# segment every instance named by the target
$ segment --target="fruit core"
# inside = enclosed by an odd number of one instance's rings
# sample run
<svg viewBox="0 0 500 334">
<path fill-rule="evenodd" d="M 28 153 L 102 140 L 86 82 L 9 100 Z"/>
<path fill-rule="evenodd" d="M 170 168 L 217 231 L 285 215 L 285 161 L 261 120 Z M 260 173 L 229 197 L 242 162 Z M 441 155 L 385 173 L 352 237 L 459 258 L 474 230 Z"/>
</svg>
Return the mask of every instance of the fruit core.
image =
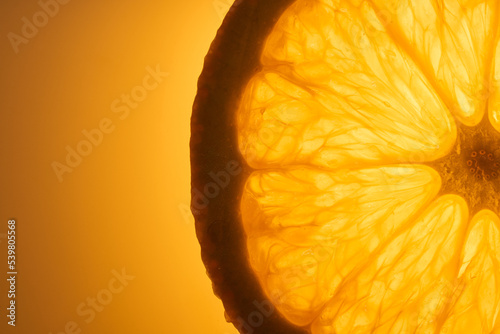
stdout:
<svg viewBox="0 0 500 334">
<path fill-rule="evenodd" d="M 494 212 L 500 212 L 500 133 L 492 126 L 486 116 L 478 125 L 470 127 L 463 125 L 457 126 L 457 140 L 450 153 L 446 156 L 434 162 L 429 164 L 439 172 L 443 183 L 441 190 L 442 194 L 448 193 L 457 194 L 465 198 L 469 205 L 470 213 L 474 214 L 483 209 L 488 209 Z"/>
</svg>

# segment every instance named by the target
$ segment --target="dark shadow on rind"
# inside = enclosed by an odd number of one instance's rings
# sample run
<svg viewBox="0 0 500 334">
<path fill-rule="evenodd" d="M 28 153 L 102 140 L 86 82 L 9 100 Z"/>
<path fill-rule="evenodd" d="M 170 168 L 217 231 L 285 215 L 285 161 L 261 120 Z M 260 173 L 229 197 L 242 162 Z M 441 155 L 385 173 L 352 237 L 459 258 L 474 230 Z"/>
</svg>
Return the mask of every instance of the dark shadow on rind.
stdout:
<svg viewBox="0 0 500 334">
<path fill-rule="evenodd" d="M 191 137 L 192 209 L 196 222 L 196 233 L 201 246 L 202 258 L 213 285 L 214 292 L 223 302 L 228 320 L 234 323 L 236 327 L 241 327 L 242 320 L 249 326 L 241 333 L 264 334 L 303 334 L 308 332 L 289 323 L 275 310 L 270 316 L 264 316 L 264 322 L 259 326 L 251 326 L 260 322 L 256 312 L 262 313 L 254 304 L 267 300 L 249 264 L 243 227 L 239 210 L 240 196 L 246 179 L 251 171 L 242 158 L 238 150 L 237 143 L 236 112 L 240 96 L 249 79 L 260 69 L 260 57 L 264 42 L 280 15 L 295 0 L 237 0 L 225 19 L 206 57 L 203 71 L 198 82 L 198 92 L 194 103 L 191 124 Z M 202 194 L 206 185 L 214 181 L 208 173 L 225 171 L 229 161 L 237 161 L 243 172 L 231 177 L 229 184 L 220 190 L 218 195 L 210 199 L 208 205 L 196 201 L 200 190 Z M 253 314 L 253 319 L 248 318 Z"/>
</svg>

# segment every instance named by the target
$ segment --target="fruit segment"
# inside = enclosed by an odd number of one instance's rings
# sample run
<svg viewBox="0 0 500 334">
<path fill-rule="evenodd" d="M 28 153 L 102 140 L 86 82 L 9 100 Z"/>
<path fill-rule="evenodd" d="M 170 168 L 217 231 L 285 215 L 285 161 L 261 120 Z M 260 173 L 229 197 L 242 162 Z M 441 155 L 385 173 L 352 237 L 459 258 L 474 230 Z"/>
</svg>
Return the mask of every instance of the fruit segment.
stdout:
<svg viewBox="0 0 500 334">
<path fill-rule="evenodd" d="M 399 46 L 409 54 L 424 72 L 448 107 L 462 123 L 471 126 L 478 124 L 483 117 L 485 108 L 490 92 L 490 79 L 488 75 L 491 68 L 491 64 L 494 53 L 496 34 L 498 27 L 498 1 L 493 0 L 373 0 L 378 16 L 386 23 L 386 27 L 390 34 L 399 42 Z"/>
<path fill-rule="evenodd" d="M 491 82 L 488 88 L 489 108 L 489 120 L 496 130 L 500 132 L 500 40 L 496 42 L 495 55 L 493 62 L 492 70 L 493 74 L 492 77 Z"/>
<path fill-rule="evenodd" d="M 321 308 L 361 270 L 375 257 L 371 254 L 377 252 L 411 225 L 415 217 L 436 194 L 440 185 L 439 176 L 430 167 L 401 165 L 358 170 L 342 170 L 334 173 L 302 168 L 280 171 L 254 172 L 247 182 L 241 203 L 242 217 L 246 233 L 250 262 L 267 294 L 286 318 L 298 325 L 305 325 L 312 322 L 321 312 Z"/>
<path fill-rule="evenodd" d="M 355 5 L 346 0 L 340 4 L 327 4 L 321 1 L 299 1 L 291 7 L 279 21 L 268 38 L 262 56 L 263 70 L 255 76 L 244 91 L 238 113 L 239 140 L 240 150 L 251 167 L 260 168 L 302 164 L 332 168 L 390 163 L 418 162 L 430 161 L 442 157 L 451 149 L 456 135 L 455 124 L 448 109 L 422 71 L 387 31 L 385 23 L 378 17 L 374 7 L 365 1 Z"/>
<path fill-rule="evenodd" d="M 342 80 L 340 75 L 336 77 L 337 82 L 330 84 L 336 88 L 302 86 L 275 72 L 268 72 L 257 75 L 251 82 L 243 98 L 239 115 L 239 140 L 240 150 L 250 165 L 255 168 L 282 167 L 292 165 L 306 165 L 323 167 L 334 169 L 347 166 L 356 167 L 378 164 L 432 161 L 446 154 L 455 139 L 456 131 L 444 108 L 438 106 L 436 99 L 426 103 L 420 97 L 411 104 L 394 98 L 391 92 L 369 87 L 355 89 L 355 74 L 351 79 L 347 73 Z M 358 85 L 363 83 L 357 80 Z"/>
<path fill-rule="evenodd" d="M 448 306 L 458 288 L 455 280 L 458 270 L 458 257 L 461 251 L 462 240 L 467 224 L 468 215 L 467 206 L 462 198 L 454 195 L 446 195 L 435 201 L 421 217 L 415 220 L 405 228 L 393 234 L 383 248 L 370 254 L 361 268 L 350 276 L 336 291 L 312 327 L 312 334 L 335 333 L 339 334 L 384 333 L 437 333 L 440 325 L 444 322 Z M 450 333 L 461 333 L 461 330 Z"/>
<path fill-rule="evenodd" d="M 464 332 L 475 333 L 488 333 L 497 332 L 500 328 L 498 317 L 500 301 L 500 221 L 497 215 L 490 211 L 484 209 L 473 217 L 464 245 L 461 257 L 460 272 L 456 282 L 459 282 L 460 288 L 448 310 L 448 321 L 443 325 L 442 333 L 460 333 Z"/>
</svg>

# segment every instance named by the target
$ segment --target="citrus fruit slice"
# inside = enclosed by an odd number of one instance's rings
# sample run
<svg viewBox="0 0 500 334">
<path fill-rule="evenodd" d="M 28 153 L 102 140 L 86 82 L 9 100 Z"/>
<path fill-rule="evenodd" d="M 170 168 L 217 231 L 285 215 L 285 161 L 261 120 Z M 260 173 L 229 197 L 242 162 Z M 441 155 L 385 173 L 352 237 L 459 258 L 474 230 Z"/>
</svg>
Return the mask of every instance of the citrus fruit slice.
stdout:
<svg viewBox="0 0 500 334">
<path fill-rule="evenodd" d="M 227 318 L 243 333 L 500 333 L 500 273 L 500 90 L 499 4 L 492 0 L 417 0 L 393 1 L 371 0 L 306 0 L 265 2 L 249 0 L 237 2 L 228 14 L 207 57 L 193 111 L 192 126 L 192 206 L 203 257 L 216 294 L 223 300 Z"/>
</svg>

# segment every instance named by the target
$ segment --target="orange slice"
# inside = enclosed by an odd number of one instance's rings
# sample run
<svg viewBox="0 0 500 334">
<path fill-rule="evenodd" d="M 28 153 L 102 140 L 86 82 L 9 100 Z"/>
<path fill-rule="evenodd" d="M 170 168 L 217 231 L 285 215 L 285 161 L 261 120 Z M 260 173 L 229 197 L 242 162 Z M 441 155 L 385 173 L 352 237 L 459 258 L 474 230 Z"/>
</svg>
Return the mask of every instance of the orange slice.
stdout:
<svg viewBox="0 0 500 334">
<path fill-rule="evenodd" d="M 204 259 L 218 294 L 226 305 L 227 317 L 243 333 L 492 333 L 500 332 L 500 279 L 496 278 L 500 263 L 500 91 L 500 64 L 499 4 L 492 0 L 417 0 L 393 1 L 369 0 L 312 0 L 280 1 L 270 4 L 248 0 L 237 4 L 229 14 L 211 54 L 202 77 L 193 116 L 193 206 Z M 222 162 L 241 166 L 241 174 L 222 173 Z M 234 43 L 236 36 L 235 31 L 243 32 L 243 41 Z M 208 134 L 209 128 L 221 126 L 221 133 Z M 261 309 L 264 302 L 270 312 Z"/>
</svg>

